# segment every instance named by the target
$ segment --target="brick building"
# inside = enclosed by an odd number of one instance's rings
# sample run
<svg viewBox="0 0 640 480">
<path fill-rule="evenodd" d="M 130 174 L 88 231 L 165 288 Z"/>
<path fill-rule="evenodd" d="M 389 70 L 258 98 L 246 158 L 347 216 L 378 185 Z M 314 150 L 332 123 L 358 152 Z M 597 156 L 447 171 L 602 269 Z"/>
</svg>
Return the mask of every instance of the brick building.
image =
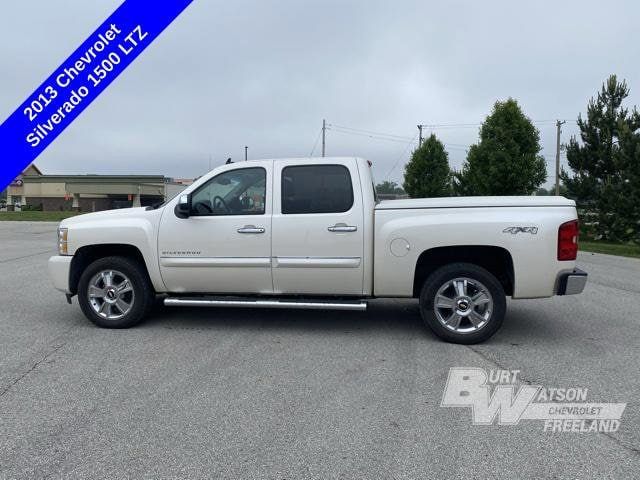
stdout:
<svg viewBox="0 0 640 480">
<path fill-rule="evenodd" d="M 35 165 L 31 165 L 7 188 L 7 206 L 8 210 L 30 208 L 41 209 L 45 211 L 76 210 L 88 212 L 135 206 L 145 206 L 160 202 L 175 195 L 186 186 L 182 183 L 178 183 L 169 178 L 159 175 L 44 175 Z"/>
</svg>

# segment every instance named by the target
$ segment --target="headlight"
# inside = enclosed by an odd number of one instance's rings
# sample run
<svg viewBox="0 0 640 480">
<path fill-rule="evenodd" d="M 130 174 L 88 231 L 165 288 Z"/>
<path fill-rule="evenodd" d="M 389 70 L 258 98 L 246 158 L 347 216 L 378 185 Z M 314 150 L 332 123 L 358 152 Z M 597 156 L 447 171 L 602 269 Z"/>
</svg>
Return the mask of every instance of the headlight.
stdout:
<svg viewBox="0 0 640 480">
<path fill-rule="evenodd" d="M 68 229 L 59 227 L 58 230 L 58 249 L 59 255 L 68 255 L 68 249 L 67 245 L 68 235 Z"/>
</svg>

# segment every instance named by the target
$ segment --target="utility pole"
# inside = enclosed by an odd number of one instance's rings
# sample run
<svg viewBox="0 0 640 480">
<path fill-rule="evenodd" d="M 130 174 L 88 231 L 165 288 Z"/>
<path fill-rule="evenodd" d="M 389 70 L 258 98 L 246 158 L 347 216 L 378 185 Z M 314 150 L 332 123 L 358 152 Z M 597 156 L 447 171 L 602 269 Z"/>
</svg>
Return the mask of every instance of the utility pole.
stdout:
<svg viewBox="0 0 640 480">
<path fill-rule="evenodd" d="M 417 125 L 417 127 L 419 131 L 419 147 L 421 146 L 423 139 L 423 125 Z"/>
<path fill-rule="evenodd" d="M 244 147 L 245 153 L 245 161 L 249 160 L 248 159 L 248 146 L 246 146 Z"/>
<path fill-rule="evenodd" d="M 323 119 L 322 130 L 322 157 L 325 157 L 326 137 L 326 121 L 327 120 Z"/>
<path fill-rule="evenodd" d="M 557 120 L 556 123 L 557 131 L 556 154 L 556 160 L 555 183 L 555 195 L 559 195 L 560 191 L 560 185 L 559 181 L 560 179 L 559 175 L 560 171 L 560 150 L 561 146 L 560 141 L 561 129 L 561 125 L 565 123 L 565 121 L 561 121 Z"/>
</svg>

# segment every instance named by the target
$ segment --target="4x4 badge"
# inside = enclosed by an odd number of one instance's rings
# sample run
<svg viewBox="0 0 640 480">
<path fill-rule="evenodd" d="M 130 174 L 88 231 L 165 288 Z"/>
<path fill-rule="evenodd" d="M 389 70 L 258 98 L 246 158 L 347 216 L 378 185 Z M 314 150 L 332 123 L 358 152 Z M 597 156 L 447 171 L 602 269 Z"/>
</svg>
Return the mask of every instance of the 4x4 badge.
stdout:
<svg viewBox="0 0 640 480">
<path fill-rule="evenodd" d="M 524 233 L 529 233 L 535 235 L 536 235 L 538 231 L 538 227 L 529 227 L 515 226 L 511 226 L 513 227 L 508 227 L 503 230 L 503 233 L 510 233 L 515 235 L 521 232 Z"/>
</svg>

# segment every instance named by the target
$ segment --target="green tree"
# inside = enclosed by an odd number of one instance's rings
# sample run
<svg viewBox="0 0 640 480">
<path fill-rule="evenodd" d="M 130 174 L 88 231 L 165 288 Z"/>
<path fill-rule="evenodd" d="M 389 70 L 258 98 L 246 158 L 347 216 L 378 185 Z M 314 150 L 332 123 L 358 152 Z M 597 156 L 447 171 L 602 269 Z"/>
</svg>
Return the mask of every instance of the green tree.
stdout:
<svg viewBox="0 0 640 480">
<path fill-rule="evenodd" d="M 376 185 L 376 192 L 379 194 L 390 194 L 401 195 L 405 194 L 404 190 L 394 181 L 384 181 L 381 183 Z"/>
<path fill-rule="evenodd" d="M 403 188 L 411 198 L 440 197 L 451 195 L 451 173 L 448 162 L 448 155 L 444 148 L 444 146 L 433 133 L 413 153 L 411 159 L 405 167 Z"/>
<path fill-rule="evenodd" d="M 539 133 L 530 120 L 523 113 L 516 100 L 510 98 L 504 102 L 496 102 L 492 112 L 486 119 L 480 129 L 480 140 L 478 144 L 471 146 L 465 163 L 461 172 L 456 173 L 454 184 L 456 192 L 461 195 L 529 195 L 535 192 L 538 187 L 545 182 L 547 176 L 545 159 L 540 155 Z"/>
<path fill-rule="evenodd" d="M 616 241 L 634 240 L 640 242 L 640 158 L 640 114 L 635 107 L 630 111 L 622 105 L 630 93 L 625 81 L 619 82 L 615 75 L 611 75 L 603 84 L 600 91 L 595 98 L 591 98 L 587 106 L 586 120 L 580 114 L 577 121 L 580 132 L 580 141 L 575 137 L 571 138 L 566 148 L 568 165 L 571 172 L 563 170 L 560 175 L 567 188 L 567 195 L 577 201 L 578 205 L 587 211 L 595 211 L 597 221 L 592 228 L 595 237 Z"/>
</svg>

